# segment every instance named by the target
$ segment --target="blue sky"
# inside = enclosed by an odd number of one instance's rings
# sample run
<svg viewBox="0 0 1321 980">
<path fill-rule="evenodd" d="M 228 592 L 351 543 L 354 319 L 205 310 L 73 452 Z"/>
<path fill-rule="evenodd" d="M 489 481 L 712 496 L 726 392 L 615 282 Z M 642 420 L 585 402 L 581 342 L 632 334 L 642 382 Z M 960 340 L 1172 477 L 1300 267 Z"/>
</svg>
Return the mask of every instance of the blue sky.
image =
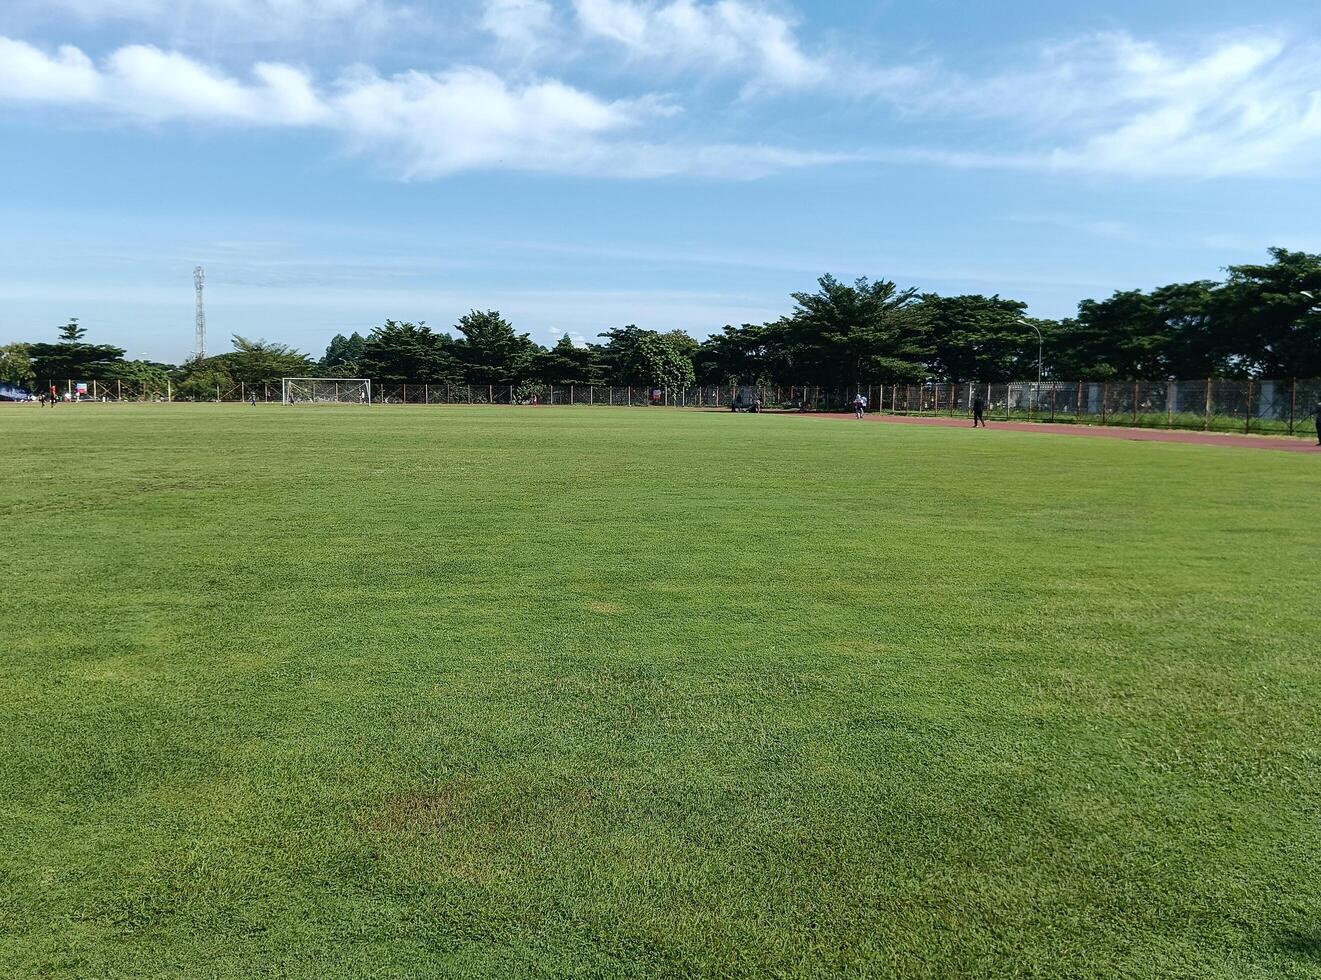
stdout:
<svg viewBox="0 0 1321 980">
<path fill-rule="evenodd" d="M 319 355 L 331 335 L 402 317 L 446 327 L 470 307 L 498 308 L 541 343 L 630 323 L 703 335 L 726 324 L 775 318 L 822 273 L 880 278 L 943 292 L 996 292 L 1028 301 L 1037 316 L 1068 316 L 1081 298 L 1193 278 L 1215 278 L 1226 264 L 1259 260 L 1270 244 L 1321 252 L 1321 9 L 1311 0 L 1252 5 L 1214 0 L 1056 2 L 672 0 L 5 0 L 0 18 L 0 342 L 48 338 L 67 317 L 80 316 L 95 340 L 126 345 L 130 355 L 180 361 L 192 348 L 192 266 L 206 266 L 211 351 L 225 350 L 230 333 L 283 341 Z"/>
</svg>

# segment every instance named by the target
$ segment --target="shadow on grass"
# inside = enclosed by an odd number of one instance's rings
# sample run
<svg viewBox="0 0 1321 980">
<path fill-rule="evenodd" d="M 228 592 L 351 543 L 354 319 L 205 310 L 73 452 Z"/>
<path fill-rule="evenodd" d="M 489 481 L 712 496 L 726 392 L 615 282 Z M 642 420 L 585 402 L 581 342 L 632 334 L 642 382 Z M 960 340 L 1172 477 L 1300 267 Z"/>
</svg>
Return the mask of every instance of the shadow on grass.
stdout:
<svg viewBox="0 0 1321 980">
<path fill-rule="evenodd" d="M 1281 950 L 1299 959 L 1303 959 L 1321 963 L 1321 933 L 1306 933 L 1298 931 L 1290 931 L 1283 934 L 1278 942 Z"/>
</svg>

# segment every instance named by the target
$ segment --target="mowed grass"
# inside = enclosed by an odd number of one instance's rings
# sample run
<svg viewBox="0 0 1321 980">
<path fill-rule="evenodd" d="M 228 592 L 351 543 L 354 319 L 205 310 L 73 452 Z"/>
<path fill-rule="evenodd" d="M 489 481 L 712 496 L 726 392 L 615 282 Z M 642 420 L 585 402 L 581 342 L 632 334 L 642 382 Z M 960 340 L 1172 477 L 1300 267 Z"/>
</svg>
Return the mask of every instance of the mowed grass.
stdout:
<svg viewBox="0 0 1321 980">
<path fill-rule="evenodd" d="M 1321 975 L 1321 468 L 1297 454 L 777 417 L 647 410 L 86 405 L 0 411 L 0 975 L 7 977 L 713 977 L 912 976 L 1309 977 Z"/>
</svg>

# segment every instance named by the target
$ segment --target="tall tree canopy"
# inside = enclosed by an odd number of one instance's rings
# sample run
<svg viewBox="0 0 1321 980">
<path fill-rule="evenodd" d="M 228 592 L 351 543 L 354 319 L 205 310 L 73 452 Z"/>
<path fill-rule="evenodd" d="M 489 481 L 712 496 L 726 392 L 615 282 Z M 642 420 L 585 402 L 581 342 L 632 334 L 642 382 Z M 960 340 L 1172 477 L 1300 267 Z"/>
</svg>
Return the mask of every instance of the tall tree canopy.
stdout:
<svg viewBox="0 0 1321 980">
<path fill-rule="evenodd" d="M 503 384 L 520 383 L 530 377 L 534 358 L 541 349 L 531 341 L 527 334 L 518 334 L 512 325 L 495 310 L 482 311 L 472 310 L 458 321 L 456 328 L 460 335 L 453 348 L 468 382 L 480 384 Z"/>
<path fill-rule="evenodd" d="M 915 289 L 900 289 L 893 281 L 859 278 L 850 286 L 827 274 L 818 280 L 818 292 L 790 294 L 796 305 L 792 313 L 769 327 L 772 342 L 782 351 L 785 368 L 797 374 L 802 382 L 832 385 L 855 385 L 875 381 L 919 379 L 927 374 L 923 359 L 926 354 L 927 330 Z"/>
<path fill-rule="evenodd" d="M 707 385 L 772 383 L 774 379 L 773 349 L 768 345 L 768 330 L 764 325 L 744 324 L 739 326 L 726 325 L 721 332 L 710 336 L 701 344 L 694 358 L 697 379 L 700 384 Z"/>
<path fill-rule="evenodd" d="M 1000 380 L 1015 377 L 1036 377 L 1037 334 L 1024 320 L 1027 304 L 997 296 L 965 295 L 945 297 L 929 293 L 921 297 L 921 314 L 928 332 L 929 355 L 928 370 L 932 375 L 950 382 L 977 380 Z"/>
<path fill-rule="evenodd" d="M 1219 344 L 1242 369 L 1259 376 L 1276 378 L 1321 377 L 1321 255 L 1275 248 L 1269 250 L 1273 260 L 1271 264 L 1230 266 L 1227 280 L 1214 297 L 1213 309 Z"/>
<path fill-rule="evenodd" d="M 101 380 L 110 376 L 116 363 L 121 360 L 125 352 L 124 348 L 108 345 L 87 344 L 82 341 L 87 331 L 74 318 L 59 328 L 58 334 L 60 339 L 58 343 L 34 343 L 27 346 L 34 376 L 40 382 L 78 380 Z"/>
<path fill-rule="evenodd" d="M 231 341 L 234 351 L 221 355 L 216 359 L 225 364 L 228 373 L 233 380 L 251 384 L 276 381 L 285 377 L 307 376 L 313 369 L 313 362 L 308 355 L 281 344 L 258 339 L 254 341 L 235 334 Z"/>
<path fill-rule="evenodd" d="M 424 381 L 433 382 L 462 381 L 462 374 L 453 352 L 454 342 L 448 335 L 435 333 L 424 321 L 417 323 L 387 320 L 383 325 L 374 329 L 366 339 L 358 368 L 365 376 L 382 381 Z"/>
<path fill-rule="evenodd" d="M 366 339 L 355 330 L 350 336 L 346 337 L 342 334 L 338 334 L 330 341 L 323 356 L 318 365 L 328 373 L 346 376 L 358 376 L 359 366 L 366 348 Z"/>
<path fill-rule="evenodd" d="M 0 346 L 0 384 L 12 385 L 29 391 L 36 384 L 36 376 L 33 370 L 29 345 L 21 343 L 13 343 Z"/>
<path fill-rule="evenodd" d="M 695 382 L 692 355 L 697 346 L 691 338 L 679 331 L 672 331 L 664 334 L 630 324 L 624 327 L 607 330 L 602 336 L 608 339 L 602 353 L 612 383 L 651 388 L 678 388 L 690 386 Z"/>
<path fill-rule="evenodd" d="M 599 348 L 591 345 L 580 347 L 566 334 L 550 349 L 538 353 L 534 359 L 533 374 L 536 380 L 543 383 L 561 385 L 604 384 L 604 371 Z"/>
</svg>

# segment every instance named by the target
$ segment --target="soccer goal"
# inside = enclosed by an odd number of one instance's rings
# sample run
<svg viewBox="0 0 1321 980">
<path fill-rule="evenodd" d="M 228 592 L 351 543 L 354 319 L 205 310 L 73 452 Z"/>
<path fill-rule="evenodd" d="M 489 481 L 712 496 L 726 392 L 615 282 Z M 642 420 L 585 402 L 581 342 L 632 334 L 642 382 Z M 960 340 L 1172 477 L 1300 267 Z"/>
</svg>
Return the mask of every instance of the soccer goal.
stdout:
<svg viewBox="0 0 1321 980">
<path fill-rule="evenodd" d="M 371 404 L 371 382 L 366 379 L 340 378 L 282 378 L 281 392 L 283 404 L 315 403 Z"/>
</svg>

